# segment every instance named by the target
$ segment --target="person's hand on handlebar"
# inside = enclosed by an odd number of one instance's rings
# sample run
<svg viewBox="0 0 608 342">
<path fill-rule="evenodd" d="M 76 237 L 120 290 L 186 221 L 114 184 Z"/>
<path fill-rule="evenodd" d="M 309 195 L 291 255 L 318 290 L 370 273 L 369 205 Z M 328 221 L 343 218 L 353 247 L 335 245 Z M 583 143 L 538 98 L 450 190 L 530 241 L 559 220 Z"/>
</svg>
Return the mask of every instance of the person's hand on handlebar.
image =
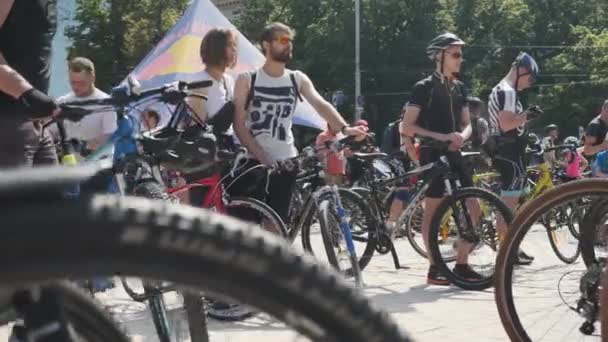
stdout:
<svg viewBox="0 0 608 342">
<path fill-rule="evenodd" d="M 448 148 L 448 150 L 453 151 L 457 151 L 463 147 L 465 140 L 465 139 L 460 132 L 455 132 L 447 134 L 448 139 L 447 140 L 451 142 Z"/>
<path fill-rule="evenodd" d="M 30 119 L 42 119 L 57 116 L 61 111 L 54 99 L 34 88 L 25 91 L 17 100 L 25 107 L 26 107 L 29 114 Z"/>
<path fill-rule="evenodd" d="M 342 129 L 342 133 L 347 136 L 355 136 L 355 141 L 360 141 L 364 140 L 367 135 L 368 129 L 367 127 L 363 126 L 347 126 Z"/>
</svg>

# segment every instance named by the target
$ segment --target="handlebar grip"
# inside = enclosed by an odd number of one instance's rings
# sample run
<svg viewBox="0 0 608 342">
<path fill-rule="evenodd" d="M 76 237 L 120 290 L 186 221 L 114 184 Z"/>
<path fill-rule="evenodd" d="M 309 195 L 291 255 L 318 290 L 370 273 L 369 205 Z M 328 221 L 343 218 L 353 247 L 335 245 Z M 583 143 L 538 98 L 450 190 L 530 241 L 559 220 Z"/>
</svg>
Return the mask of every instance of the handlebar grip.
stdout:
<svg viewBox="0 0 608 342">
<path fill-rule="evenodd" d="M 234 152 L 226 150 L 219 150 L 217 153 L 217 157 L 221 160 L 225 161 L 234 160 L 238 154 L 238 152 Z"/>
<path fill-rule="evenodd" d="M 211 87 L 213 83 L 211 80 L 203 80 L 184 84 L 186 85 L 188 89 L 194 89 Z"/>
<path fill-rule="evenodd" d="M 422 144 L 421 145 L 436 149 L 443 150 L 447 150 L 451 143 L 451 141 L 441 141 L 434 139 L 425 137 Z"/>
</svg>

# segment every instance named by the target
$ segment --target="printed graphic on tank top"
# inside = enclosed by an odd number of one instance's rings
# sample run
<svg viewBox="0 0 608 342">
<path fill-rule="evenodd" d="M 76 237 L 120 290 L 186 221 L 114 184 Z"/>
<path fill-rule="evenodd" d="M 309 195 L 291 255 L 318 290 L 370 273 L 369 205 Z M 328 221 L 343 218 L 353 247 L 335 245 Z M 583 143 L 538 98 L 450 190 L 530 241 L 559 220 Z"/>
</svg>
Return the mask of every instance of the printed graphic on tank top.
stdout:
<svg viewBox="0 0 608 342">
<path fill-rule="evenodd" d="M 298 97 L 290 75 L 294 71 L 286 70 L 282 77 L 271 77 L 260 68 L 256 73 L 253 96 L 248 108 L 247 125 L 255 139 L 273 161 L 291 158 L 297 155 L 292 129 L 293 114 L 297 105 Z M 295 72 L 296 83 L 299 87 L 299 74 Z"/>
</svg>

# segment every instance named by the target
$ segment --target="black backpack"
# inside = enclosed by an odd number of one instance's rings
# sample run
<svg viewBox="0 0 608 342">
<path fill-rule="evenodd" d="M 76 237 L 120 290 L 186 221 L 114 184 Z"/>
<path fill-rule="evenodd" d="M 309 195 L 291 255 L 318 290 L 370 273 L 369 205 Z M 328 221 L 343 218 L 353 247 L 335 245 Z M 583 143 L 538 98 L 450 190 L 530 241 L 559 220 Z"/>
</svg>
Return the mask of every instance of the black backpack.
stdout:
<svg viewBox="0 0 608 342">
<path fill-rule="evenodd" d="M 396 120 L 398 121 L 391 122 L 383 132 L 382 143 L 380 148 L 383 153 L 390 154 L 398 150 L 401 144 L 399 129 L 399 126 L 402 120 Z"/>
</svg>

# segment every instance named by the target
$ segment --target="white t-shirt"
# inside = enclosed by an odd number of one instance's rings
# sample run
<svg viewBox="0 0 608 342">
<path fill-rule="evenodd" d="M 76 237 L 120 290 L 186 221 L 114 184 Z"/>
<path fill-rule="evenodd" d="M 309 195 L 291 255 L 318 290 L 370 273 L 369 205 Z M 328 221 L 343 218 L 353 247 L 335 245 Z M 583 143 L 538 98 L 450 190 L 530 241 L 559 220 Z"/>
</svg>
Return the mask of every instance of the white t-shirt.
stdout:
<svg viewBox="0 0 608 342">
<path fill-rule="evenodd" d="M 297 156 L 292 129 L 293 117 L 298 100 L 290 75 L 295 72 L 296 87 L 300 88 L 303 76 L 301 72 L 286 69 L 282 77 L 271 77 L 261 68 L 256 71 L 257 75 L 255 80 L 253 97 L 247 112 L 246 124 L 254 138 L 260 146 L 274 162 L 291 158 Z M 252 74 L 248 72 L 241 75 L 250 83 Z"/>
<path fill-rule="evenodd" d="M 234 80 L 229 74 L 224 74 L 223 78 L 219 81 L 210 76 L 205 70 L 202 74 L 202 80 L 210 80 L 213 82 L 212 86 L 203 89 L 202 93 L 206 95 L 208 99 L 203 106 L 206 111 L 208 120 L 215 116 L 220 109 L 224 106 L 224 104 L 233 99 L 234 86 L 235 84 Z"/>
<path fill-rule="evenodd" d="M 67 139 L 76 139 L 84 141 L 89 141 L 104 135 L 112 134 L 117 128 L 117 116 L 115 111 L 107 111 L 105 112 L 98 112 L 85 116 L 80 122 L 74 122 L 67 120 L 64 121 L 64 125 L 66 130 Z M 94 93 L 92 95 L 84 97 L 78 97 L 72 92 L 57 99 L 58 103 L 77 101 L 82 101 L 107 98 L 110 96 L 95 87 Z"/>
<path fill-rule="evenodd" d="M 203 111 L 207 113 L 207 120 L 212 119 L 227 102 L 232 100 L 234 95 L 234 89 L 235 81 L 230 75 L 224 74 L 221 80 L 217 80 L 212 77 L 205 71 L 202 74 L 201 80 L 210 80 L 213 82 L 212 86 L 205 88 L 200 92 L 208 97 L 207 101 L 201 100 L 203 103 Z M 232 124 L 225 134 L 234 136 Z"/>
</svg>

